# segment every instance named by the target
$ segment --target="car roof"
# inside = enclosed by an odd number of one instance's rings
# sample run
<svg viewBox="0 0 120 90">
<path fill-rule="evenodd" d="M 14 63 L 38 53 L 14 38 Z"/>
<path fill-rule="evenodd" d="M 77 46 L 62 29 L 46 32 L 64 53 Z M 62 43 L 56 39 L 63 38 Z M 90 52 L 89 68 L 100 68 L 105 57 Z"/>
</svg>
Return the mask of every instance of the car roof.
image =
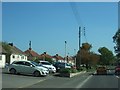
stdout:
<svg viewBox="0 0 120 90">
<path fill-rule="evenodd" d="M 29 61 L 24 60 L 20 60 L 18 61 L 13 61 L 13 63 L 18 62 L 31 62 Z"/>
<path fill-rule="evenodd" d="M 42 62 L 49 62 L 47 61 L 39 61 Z"/>
</svg>

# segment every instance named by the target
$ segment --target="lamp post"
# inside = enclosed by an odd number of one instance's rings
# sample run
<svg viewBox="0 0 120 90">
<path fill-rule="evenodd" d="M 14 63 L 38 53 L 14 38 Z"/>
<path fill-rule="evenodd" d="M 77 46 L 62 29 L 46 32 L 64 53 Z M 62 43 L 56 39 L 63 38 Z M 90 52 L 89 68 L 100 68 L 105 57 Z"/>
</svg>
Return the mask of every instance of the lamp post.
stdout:
<svg viewBox="0 0 120 90">
<path fill-rule="evenodd" d="M 76 49 L 74 49 L 75 61 L 74 60 L 75 66 L 76 68 Z"/>
<path fill-rule="evenodd" d="M 65 41 L 65 63 L 66 61 L 66 47 L 67 41 Z"/>
</svg>

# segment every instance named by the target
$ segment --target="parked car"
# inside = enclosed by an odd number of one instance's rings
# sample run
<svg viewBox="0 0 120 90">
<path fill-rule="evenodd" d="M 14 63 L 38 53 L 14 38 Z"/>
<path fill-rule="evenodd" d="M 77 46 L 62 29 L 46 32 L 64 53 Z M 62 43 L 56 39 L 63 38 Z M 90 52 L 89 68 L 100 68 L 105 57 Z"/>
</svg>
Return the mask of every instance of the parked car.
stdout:
<svg viewBox="0 0 120 90">
<path fill-rule="evenodd" d="M 39 64 L 49 69 L 50 72 L 55 73 L 56 71 L 56 69 L 52 64 L 47 61 L 39 61 Z"/>
<path fill-rule="evenodd" d="M 115 74 L 120 75 L 120 65 L 119 65 L 115 67 Z"/>
<path fill-rule="evenodd" d="M 61 62 L 56 62 L 53 64 L 56 68 L 58 72 L 60 69 L 67 68 L 71 68 L 71 65 L 67 64 L 69 63 Z"/>
<path fill-rule="evenodd" d="M 41 66 L 35 62 L 31 61 L 14 61 L 13 63 L 8 66 L 8 70 L 11 74 L 15 74 L 19 73 L 24 74 L 32 74 L 32 75 L 37 77 L 40 76 L 46 76 L 49 72 L 50 71 L 46 68 L 42 66 Z"/>
<path fill-rule="evenodd" d="M 99 66 L 97 69 L 97 75 L 106 75 L 107 74 L 107 70 L 105 66 Z"/>
</svg>

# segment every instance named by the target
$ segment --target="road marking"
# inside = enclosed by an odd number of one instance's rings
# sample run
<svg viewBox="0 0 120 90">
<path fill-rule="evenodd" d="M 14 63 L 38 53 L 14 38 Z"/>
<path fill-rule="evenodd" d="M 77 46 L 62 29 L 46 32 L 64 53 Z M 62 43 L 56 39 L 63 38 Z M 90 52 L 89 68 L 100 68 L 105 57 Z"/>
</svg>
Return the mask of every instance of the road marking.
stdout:
<svg viewBox="0 0 120 90">
<path fill-rule="evenodd" d="M 33 85 L 44 81 L 48 79 L 43 79 L 41 80 L 40 80 L 36 82 L 31 84 L 18 87 L 19 88 L 23 88 L 28 87 Z"/>
<path fill-rule="evenodd" d="M 119 79 L 120 77 L 119 76 L 115 76 Z"/>
<path fill-rule="evenodd" d="M 77 88 L 82 88 L 82 87 L 93 75 L 88 76 L 90 77 L 86 77 L 88 78 L 84 80 L 81 84 L 76 87 Z"/>
</svg>

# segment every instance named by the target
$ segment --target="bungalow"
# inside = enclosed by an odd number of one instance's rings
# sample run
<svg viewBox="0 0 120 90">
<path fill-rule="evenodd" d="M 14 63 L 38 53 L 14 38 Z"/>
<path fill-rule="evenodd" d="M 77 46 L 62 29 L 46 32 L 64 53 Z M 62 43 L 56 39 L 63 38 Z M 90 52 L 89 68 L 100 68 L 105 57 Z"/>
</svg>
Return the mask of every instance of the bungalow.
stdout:
<svg viewBox="0 0 120 90">
<path fill-rule="evenodd" d="M 22 53 L 24 52 L 20 50 L 20 49 L 13 45 L 13 43 L 8 43 L 10 44 L 6 43 L 3 42 L 2 45 L 2 50 L 5 50 L 6 52 L 5 56 L 6 54 L 6 62 L 4 62 L 10 64 L 14 61 L 23 60 L 27 60 L 27 57 L 25 53 Z"/>
<path fill-rule="evenodd" d="M 75 63 L 75 58 L 70 56 L 69 58 L 67 55 L 67 63 L 74 65 Z"/>
<path fill-rule="evenodd" d="M 9 44 L 11 47 L 12 54 L 11 54 L 10 59 L 11 63 L 10 61 L 11 64 L 13 61 L 23 60 L 27 60 L 27 56 L 24 52 L 17 48 L 18 47 L 13 46 L 13 44 Z"/>
<path fill-rule="evenodd" d="M 34 60 L 32 61 L 37 60 L 39 59 L 39 54 L 36 52 L 31 49 L 33 48 L 30 48 L 23 53 L 27 54 L 28 58 L 28 60 Z"/>
<path fill-rule="evenodd" d="M 56 55 L 52 57 L 53 61 L 58 62 L 65 62 L 64 58 L 60 56 L 57 54 Z"/>
<path fill-rule="evenodd" d="M 0 68 L 4 68 L 5 67 L 6 59 L 6 53 L 7 53 L 0 45 L 0 52 L 1 50 L 0 55 Z"/>
<path fill-rule="evenodd" d="M 42 60 L 51 59 L 52 61 L 52 56 L 51 56 L 45 52 L 44 53 L 40 55 L 40 60 Z"/>
</svg>

